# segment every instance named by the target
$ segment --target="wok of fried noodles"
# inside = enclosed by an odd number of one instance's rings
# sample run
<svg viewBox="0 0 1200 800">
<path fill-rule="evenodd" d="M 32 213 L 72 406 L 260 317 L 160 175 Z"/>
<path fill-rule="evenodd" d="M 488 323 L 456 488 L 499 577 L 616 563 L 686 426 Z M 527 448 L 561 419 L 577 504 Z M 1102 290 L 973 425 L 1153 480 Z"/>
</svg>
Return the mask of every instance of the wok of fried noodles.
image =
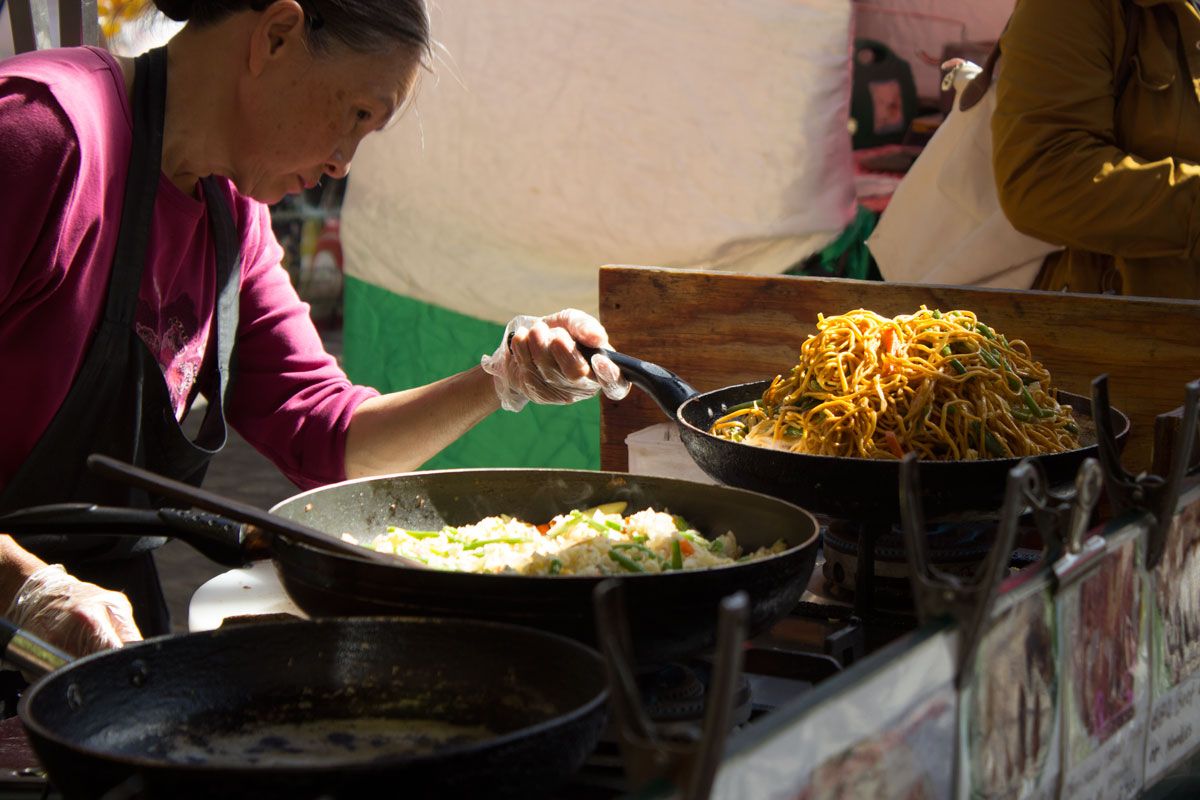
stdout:
<svg viewBox="0 0 1200 800">
<path fill-rule="evenodd" d="M 1034 359 L 1024 341 L 1008 339 L 978 320 L 973 312 L 959 310 L 942 313 L 922 306 L 918 312 L 889 319 L 863 308 L 829 318 L 819 314 L 816 333 L 803 342 L 798 363 L 787 376 L 777 376 L 760 400 L 734 408 L 714 423 L 710 432 L 725 439 L 801 453 L 868 458 L 898 458 L 914 450 L 922 460 L 963 460 L 1021 457 L 1080 448 L 1079 430 L 1069 407 L 1057 403 L 1048 371 Z"/>
</svg>

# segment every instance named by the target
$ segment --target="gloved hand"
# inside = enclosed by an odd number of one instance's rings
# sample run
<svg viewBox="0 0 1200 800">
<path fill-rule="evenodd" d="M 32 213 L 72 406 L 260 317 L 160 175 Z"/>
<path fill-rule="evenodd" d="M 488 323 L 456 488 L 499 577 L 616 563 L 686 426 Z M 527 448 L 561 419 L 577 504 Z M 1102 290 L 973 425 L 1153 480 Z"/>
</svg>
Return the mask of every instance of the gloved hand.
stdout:
<svg viewBox="0 0 1200 800">
<path fill-rule="evenodd" d="M 591 397 L 600 389 L 611 399 L 620 400 L 628 394 L 630 386 L 611 359 L 597 355 L 589 363 L 575 347 L 575 341 L 595 347 L 611 349 L 606 331 L 595 317 L 576 309 L 567 309 L 545 317 L 518 316 L 508 323 L 500 345 L 493 355 L 481 357 L 482 368 L 491 375 L 503 409 L 519 412 L 529 400 L 545 404 L 566 404 Z"/>
<path fill-rule="evenodd" d="M 134 621 L 131 605 L 125 595 L 80 580 L 68 574 L 61 565 L 53 564 L 39 568 L 28 577 L 16 594 L 5 615 L 13 623 L 76 657 L 119 646 L 128 641 L 140 641 L 142 637 Z"/>
</svg>

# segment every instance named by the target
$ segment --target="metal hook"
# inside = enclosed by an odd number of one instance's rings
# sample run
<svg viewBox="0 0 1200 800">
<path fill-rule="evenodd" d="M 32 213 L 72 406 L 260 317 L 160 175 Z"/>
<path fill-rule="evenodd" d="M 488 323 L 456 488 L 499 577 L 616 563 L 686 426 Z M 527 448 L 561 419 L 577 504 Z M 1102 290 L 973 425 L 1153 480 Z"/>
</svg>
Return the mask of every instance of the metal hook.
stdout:
<svg viewBox="0 0 1200 800">
<path fill-rule="evenodd" d="M 704 721 L 700 729 L 688 724 L 656 725 L 645 713 L 632 669 L 634 651 L 626 619 L 621 581 L 608 578 L 598 585 L 593 594 L 597 633 L 610 684 L 610 696 L 618 740 L 627 777 L 635 789 L 658 779 L 667 779 L 676 785 L 683 800 L 703 800 L 708 797 L 731 723 L 736 686 L 740 677 L 743 659 L 742 643 L 746 640 L 749 614 L 749 595 L 740 591 L 723 599 L 718 610 L 716 659 L 706 701 Z"/>
<path fill-rule="evenodd" d="M 1026 506 L 1025 497 L 1039 487 L 1039 475 L 1030 461 L 1022 461 L 1009 472 L 1004 501 L 995 541 L 974 579 L 969 583 L 957 576 L 946 573 L 929 563 L 923 512 L 919 499 L 920 491 L 916 455 L 910 452 L 900 463 L 901 511 L 906 553 L 918 619 L 923 624 L 938 618 L 950 617 L 960 626 L 961 634 L 956 673 L 956 684 L 961 686 L 967 675 L 1008 566 L 1010 554 L 1015 546 L 1019 519 Z"/>
<path fill-rule="evenodd" d="M 1189 474 L 1193 451 L 1200 447 L 1197 443 L 1198 418 L 1200 414 L 1200 379 L 1186 384 L 1182 419 L 1178 429 L 1172 449 L 1169 470 L 1152 510 L 1155 518 L 1148 540 L 1146 559 L 1147 568 L 1152 569 L 1156 567 L 1165 551 L 1168 537 L 1171 531 L 1184 480 Z"/>
<path fill-rule="evenodd" d="M 1074 554 L 1081 552 L 1085 534 L 1089 530 L 1092 514 L 1099 500 L 1103 485 L 1103 474 L 1098 459 L 1088 458 L 1082 463 L 1076 476 L 1074 502 L 1071 507 L 1070 516 L 1066 532 L 1065 543 L 1067 552 Z"/>
</svg>

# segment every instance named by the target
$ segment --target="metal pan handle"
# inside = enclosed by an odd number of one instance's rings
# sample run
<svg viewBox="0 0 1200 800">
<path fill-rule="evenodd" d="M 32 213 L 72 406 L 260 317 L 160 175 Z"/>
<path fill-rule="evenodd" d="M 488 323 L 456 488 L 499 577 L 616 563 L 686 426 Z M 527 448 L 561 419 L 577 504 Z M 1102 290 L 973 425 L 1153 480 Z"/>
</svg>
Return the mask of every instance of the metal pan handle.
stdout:
<svg viewBox="0 0 1200 800">
<path fill-rule="evenodd" d="M 613 361 L 621 370 L 625 378 L 648 394 L 670 419 L 675 419 L 679 407 L 690 398 L 696 396 L 699 392 L 674 373 L 654 363 L 642 360 L 617 351 L 591 347 L 577 342 L 576 347 L 589 361 L 594 355 L 601 354 Z"/>
<path fill-rule="evenodd" d="M 6 618 L 0 616 L 0 651 L 5 662 L 20 669 L 26 675 L 40 677 L 56 670 L 74 660 L 70 655 L 17 626 Z"/>
<path fill-rule="evenodd" d="M 425 565 L 415 560 L 378 552 L 360 545 L 348 543 L 331 534 L 273 514 L 253 506 L 163 476 L 107 456 L 93 454 L 86 459 L 90 469 L 100 475 L 162 495 L 178 502 L 189 503 L 197 507 L 253 526 L 271 534 L 280 535 L 326 551 L 363 560 L 395 566 L 407 566 L 424 569 Z"/>
<path fill-rule="evenodd" d="M 60 503 L 26 508 L 0 516 L 0 531 L 18 536 L 44 534 L 148 536 L 169 536 L 183 541 L 209 559 L 224 566 L 240 567 L 254 560 L 270 558 L 270 536 L 250 525 L 243 525 L 220 515 L 192 509 L 148 509 L 102 506 L 86 503 Z"/>
</svg>

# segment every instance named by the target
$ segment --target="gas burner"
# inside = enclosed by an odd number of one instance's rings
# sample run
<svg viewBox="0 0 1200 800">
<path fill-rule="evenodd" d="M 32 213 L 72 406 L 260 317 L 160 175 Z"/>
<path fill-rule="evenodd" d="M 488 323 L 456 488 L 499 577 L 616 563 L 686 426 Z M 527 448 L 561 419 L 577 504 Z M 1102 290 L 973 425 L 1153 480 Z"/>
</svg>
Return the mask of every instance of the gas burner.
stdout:
<svg viewBox="0 0 1200 800">
<path fill-rule="evenodd" d="M 685 664 L 673 662 L 638 677 L 643 706 L 648 717 L 654 722 L 693 722 L 699 724 L 704 718 L 707 685 L 710 679 L 710 665 L 698 661 Z M 750 684 L 743 674 L 735 691 L 733 721 L 734 725 L 742 724 L 749 718 L 751 709 Z"/>
<path fill-rule="evenodd" d="M 944 572 L 970 578 L 986 557 L 995 533 L 995 521 L 974 521 L 934 524 L 928 529 L 929 556 L 933 565 Z M 859 541 L 863 531 L 863 524 L 830 518 L 824 530 L 822 574 L 825 580 L 824 590 L 831 598 L 850 603 L 855 597 Z M 885 526 L 875 538 L 873 566 L 873 588 L 878 600 L 887 604 L 889 610 L 897 610 L 898 604 L 909 608 L 911 600 L 910 574 L 901 531 L 898 526 Z"/>
</svg>

